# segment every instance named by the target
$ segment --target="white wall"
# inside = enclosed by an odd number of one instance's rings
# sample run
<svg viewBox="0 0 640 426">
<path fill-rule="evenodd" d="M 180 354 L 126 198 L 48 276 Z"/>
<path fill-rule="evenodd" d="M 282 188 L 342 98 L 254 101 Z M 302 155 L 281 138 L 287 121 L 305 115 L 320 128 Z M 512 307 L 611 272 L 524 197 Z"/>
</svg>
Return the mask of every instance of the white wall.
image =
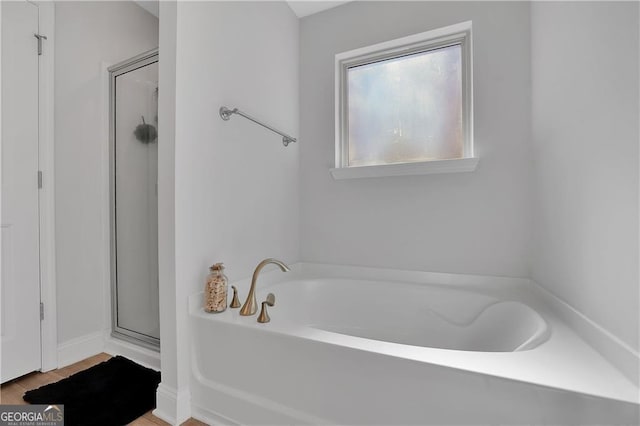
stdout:
<svg viewBox="0 0 640 426">
<path fill-rule="evenodd" d="M 176 393 L 178 388 L 187 388 L 183 393 L 188 400 L 188 384 L 182 376 L 178 384 L 178 359 L 187 359 L 188 355 L 185 351 L 185 346 L 179 347 L 177 341 L 178 329 L 184 330 L 185 324 L 182 314 L 177 322 L 179 306 L 177 295 L 183 291 L 176 284 L 175 238 L 175 161 L 176 83 L 177 15 L 177 3 L 172 1 L 160 2 L 160 29 L 159 48 L 162 53 L 162 58 L 159 62 L 159 85 L 163 88 L 159 93 L 158 178 L 158 224 L 160 327 L 160 350 L 162 373 L 162 381 L 157 392 L 157 408 L 153 413 L 175 424 L 175 419 L 189 417 L 189 410 L 177 413 L 178 397 Z"/>
<path fill-rule="evenodd" d="M 175 8 L 176 43 L 175 54 L 175 235 L 175 282 L 162 278 L 161 283 L 161 306 L 164 317 L 166 299 L 174 296 L 175 324 L 165 331 L 165 321 L 162 317 L 161 331 L 163 382 L 161 389 L 172 389 L 179 398 L 188 387 L 189 370 L 187 317 L 187 297 L 203 288 L 209 265 L 224 261 L 230 281 L 250 276 L 254 268 L 265 257 L 275 257 L 291 263 L 298 261 L 298 190 L 298 143 L 284 148 L 280 137 L 238 116 L 225 123 L 218 115 L 219 106 L 237 107 L 295 136 L 298 132 L 298 21 L 285 2 L 179 2 Z M 161 130 L 164 111 L 171 99 L 163 98 L 162 89 L 170 65 L 162 61 L 173 59 L 161 51 L 160 94 Z M 185 412 L 166 406 L 169 401 L 160 394 L 159 413 L 181 420 Z M 170 161 L 162 147 L 162 136 L 160 140 L 160 181 L 166 180 L 170 171 L 163 169 Z M 161 234 L 161 254 L 170 252 L 170 234 L 164 241 Z M 161 4 L 162 30 L 164 38 L 165 13 L 171 6 Z M 161 212 L 160 227 L 170 219 L 170 214 Z M 169 201 L 171 188 L 163 187 L 162 191 Z M 166 32 L 171 32 L 171 23 L 167 23 Z M 242 289 L 241 297 L 246 297 L 247 289 Z"/>
<path fill-rule="evenodd" d="M 131 2 L 57 2 L 56 6 L 55 69 L 55 142 L 56 250 L 58 331 L 58 341 L 62 343 L 104 330 L 108 303 L 105 299 L 108 271 L 104 262 L 108 241 L 104 241 L 103 222 L 108 220 L 108 211 L 103 210 L 103 195 L 108 186 L 103 177 L 103 167 L 109 159 L 104 157 L 109 136 L 104 134 L 104 101 L 102 67 L 103 63 L 113 64 L 158 46 L 158 19 Z"/>
<path fill-rule="evenodd" d="M 638 90 L 639 15 L 637 3 L 589 2 L 537 2 L 532 5 L 533 137 L 536 188 L 533 277 L 536 281 L 608 330 L 638 353 L 639 276 L 638 271 L 638 193 L 639 119 Z"/>
<path fill-rule="evenodd" d="M 301 20 L 301 143 L 301 241 L 302 259 L 308 261 L 459 273 L 471 273 L 525 277 L 529 275 L 530 208 L 531 188 L 530 161 L 530 32 L 529 4 L 522 2 L 354 2 Z M 461 22 L 473 20 L 475 145 L 480 161 L 478 169 L 473 173 L 336 181 L 328 173 L 334 162 L 334 55 L 340 52 Z"/>
<path fill-rule="evenodd" d="M 160 3 L 159 49 L 161 53 L 159 64 L 159 86 L 163 89 L 159 90 L 158 107 L 159 114 L 158 141 L 158 247 L 159 273 L 160 331 L 160 350 L 162 373 L 162 382 L 158 389 L 156 415 L 169 420 L 177 418 L 175 391 L 178 387 L 177 374 L 178 352 L 184 349 L 177 346 L 177 313 L 179 305 L 176 301 L 178 290 L 175 277 L 176 264 L 175 259 L 175 131 L 176 111 L 175 107 L 176 83 L 177 2 L 167 1 Z M 181 355 L 181 360 L 186 357 Z"/>
<path fill-rule="evenodd" d="M 297 261 L 298 243 L 298 143 L 284 147 L 279 136 L 239 116 L 223 122 L 218 113 L 220 106 L 236 107 L 276 127 L 294 135 L 298 134 L 298 21 L 284 2 L 194 2 L 178 4 L 178 24 L 176 118 L 176 244 L 177 281 L 195 290 L 201 290 L 210 265 L 215 262 L 224 262 L 230 280 L 247 277 L 264 257 L 278 257 L 287 262 Z"/>
</svg>

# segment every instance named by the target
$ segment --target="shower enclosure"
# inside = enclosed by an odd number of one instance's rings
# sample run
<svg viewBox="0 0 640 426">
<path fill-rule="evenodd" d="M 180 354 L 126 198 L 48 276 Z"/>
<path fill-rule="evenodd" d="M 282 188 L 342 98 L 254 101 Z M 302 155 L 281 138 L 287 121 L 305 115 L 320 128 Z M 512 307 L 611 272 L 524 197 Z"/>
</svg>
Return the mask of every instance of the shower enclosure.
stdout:
<svg viewBox="0 0 640 426">
<path fill-rule="evenodd" d="M 109 68 L 110 86 L 110 186 L 111 208 L 111 274 L 112 296 L 112 335 L 154 348 L 159 348 L 158 234 L 158 208 L 157 187 L 158 165 L 157 135 L 158 99 L 158 49 L 141 54 Z"/>
</svg>

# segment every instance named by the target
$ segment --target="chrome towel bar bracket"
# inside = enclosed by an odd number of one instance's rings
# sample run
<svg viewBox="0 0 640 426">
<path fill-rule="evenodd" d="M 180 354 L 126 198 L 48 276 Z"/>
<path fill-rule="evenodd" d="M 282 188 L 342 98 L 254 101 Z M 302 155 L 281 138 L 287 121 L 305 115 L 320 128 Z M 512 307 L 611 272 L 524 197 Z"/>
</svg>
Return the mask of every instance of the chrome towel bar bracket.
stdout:
<svg viewBox="0 0 640 426">
<path fill-rule="evenodd" d="M 297 139 L 266 124 L 250 116 L 236 108 L 232 109 L 222 106 L 219 110 L 219 114 L 223 120 L 228 121 L 234 113 L 235 114 L 239 115 L 249 120 L 282 136 L 282 142 L 285 147 L 289 145 L 289 143 L 293 142 L 297 142 Z"/>
</svg>

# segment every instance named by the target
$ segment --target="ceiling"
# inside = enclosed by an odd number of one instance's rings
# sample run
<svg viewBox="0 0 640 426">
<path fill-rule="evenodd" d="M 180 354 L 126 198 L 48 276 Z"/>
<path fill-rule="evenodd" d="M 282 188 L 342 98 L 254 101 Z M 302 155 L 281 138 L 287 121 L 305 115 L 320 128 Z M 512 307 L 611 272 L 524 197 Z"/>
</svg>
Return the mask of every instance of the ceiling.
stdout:
<svg viewBox="0 0 640 426">
<path fill-rule="evenodd" d="M 337 1 L 314 0 L 310 1 L 286 1 L 298 18 L 300 18 L 314 14 L 350 2 L 348 1 Z M 134 2 L 155 16 L 159 18 L 159 0 L 139 0 L 141 1 L 134 0 Z"/>
<path fill-rule="evenodd" d="M 132 0 L 138 5 L 146 10 L 156 17 L 160 18 L 159 17 L 159 1 L 157 0 L 146 0 L 140 1 Z"/>
<path fill-rule="evenodd" d="M 349 2 L 350 1 L 331 1 L 318 0 L 314 1 L 286 1 L 295 14 L 300 18 L 310 15 L 332 8 L 336 7 Z"/>
</svg>

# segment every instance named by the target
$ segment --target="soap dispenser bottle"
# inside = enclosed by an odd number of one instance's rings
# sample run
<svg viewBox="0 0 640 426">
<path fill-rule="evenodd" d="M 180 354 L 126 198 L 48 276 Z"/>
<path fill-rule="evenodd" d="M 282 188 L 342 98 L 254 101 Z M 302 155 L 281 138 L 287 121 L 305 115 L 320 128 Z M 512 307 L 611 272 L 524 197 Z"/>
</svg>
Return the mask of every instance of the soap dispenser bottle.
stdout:
<svg viewBox="0 0 640 426">
<path fill-rule="evenodd" d="M 204 295 L 204 310 L 207 312 L 221 312 L 227 309 L 227 278 L 224 272 L 224 267 L 222 263 L 216 263 L 210 267 L 210 272 L 207 277 Z"/>
</svg>

